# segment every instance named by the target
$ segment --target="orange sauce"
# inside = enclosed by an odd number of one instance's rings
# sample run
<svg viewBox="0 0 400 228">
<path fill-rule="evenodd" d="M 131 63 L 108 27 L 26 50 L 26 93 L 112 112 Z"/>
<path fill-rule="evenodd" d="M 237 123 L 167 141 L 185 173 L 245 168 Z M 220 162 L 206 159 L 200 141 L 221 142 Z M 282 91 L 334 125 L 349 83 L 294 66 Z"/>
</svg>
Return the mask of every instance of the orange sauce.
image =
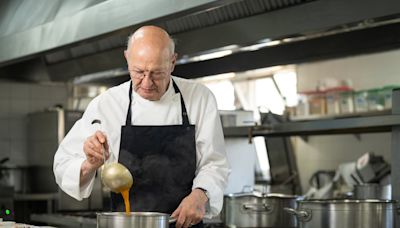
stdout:
<svg viewBox="0 0 400 228">
<path fill-rule="evenodd" d="M 121 193 L 123 197 L 125 205 L 125 211 L 127 215 L 129 215 L 131 211 L 129 197 L 129 189 L 124 189 L 126 190 L 122 190 Z"/>
</svg>

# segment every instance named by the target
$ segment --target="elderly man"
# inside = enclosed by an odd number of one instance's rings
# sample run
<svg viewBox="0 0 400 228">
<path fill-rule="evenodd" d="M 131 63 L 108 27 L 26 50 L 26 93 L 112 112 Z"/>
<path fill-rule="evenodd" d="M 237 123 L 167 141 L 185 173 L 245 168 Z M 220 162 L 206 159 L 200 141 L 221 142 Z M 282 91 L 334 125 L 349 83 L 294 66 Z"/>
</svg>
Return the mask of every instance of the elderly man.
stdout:
<svg viewBox="0 0 400 228">
<path fill-rule="evenodd" d="M 83 116 L 73 127 L 59 146 L 54 159 L 54 171 L 57 183 L 66 193 L 79 200 L 90 196 L 96 171 L 103 163 L 102 147 L 106 147 L 106 157 L 110 160 L 116 160 L 127 167 L 133 175 L 134 181 L 130 194 L 133 211 L 154 211 L 172 214 L 177 219 L 176 227 L 202 227 L 202 217 L 212 217 L 220 212 L 223 201 L 223 193 L 229 171 L 225 152 L 223 135 L 215 99 L 210 91 L 203 85 L 171 75 L 175 65 L 177 56 L 174 51 L 174 42 L 163 29 L 153 26 L 144 26 L 136 31 L 129 39 L 125 56 L 130 74 L 131 80 L 108 90 L 97 97 L 89 104 Z M 123 201 L 121 195 L 111 193 L 112 211 L 123 211 Z M 91 123 L 96 119 L 101 120 L 101 132 Z"/>
</svg>

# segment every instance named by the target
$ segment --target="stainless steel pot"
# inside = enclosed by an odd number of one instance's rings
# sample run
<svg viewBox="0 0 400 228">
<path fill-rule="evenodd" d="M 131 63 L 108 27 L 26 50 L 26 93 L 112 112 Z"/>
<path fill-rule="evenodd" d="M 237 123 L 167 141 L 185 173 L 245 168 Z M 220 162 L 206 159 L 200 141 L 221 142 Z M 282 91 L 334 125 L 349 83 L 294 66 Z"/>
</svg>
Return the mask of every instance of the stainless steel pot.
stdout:
<svg viewBox="0 0 400 228">
<path fill-rule="evenodd" d="M 286 208 L 284 209 L 298 219 L 299 228 L 314 228 L 318 227 L 331 228 L 395 228 L 395 215 L 397 210 L 395 201 L 385 200 L 304 200 L 298 202 L 298 209 Z"/>
<path fill-rule="evenodd" d="M 288 207 L 296 208 L 296 198 L 295 196 L 279 194 L 264 194 L 256 192 L 251 192 L 249 193 L 238 193 L 225 196 L 223 221 L 227 227 L 296 227 L 296 219 L 288 214 L 284 212 L 283 208 Z"/>
<path fill-rule="evenodd" d="M 378 184 L 374 184 L 368 183 L 370 184 L 355 185 L 354 188 L 354 199 L 375 199 L 390 200 L 391 198 L 391 185 L 388 185 L 382 186 Z"/>
<path fill-rule="evenodd" d="M 103 213 L 97 213 L 97 228 L 168 228 L 170 223 L 177 221 L 171 218 L 169 214 L 154 212 L 132 212 L 128 215 L 124 212 L 107 212 Z"/>
<path fill-rule="evenodd" d="M 0 186 L 10 187 L 14 187 L 14 192 L 19 193 L 24 193 L 29 191 L 28 175 L 27 168 L 12 166 L 1 166 L 0 169 Z"/>
</svg>

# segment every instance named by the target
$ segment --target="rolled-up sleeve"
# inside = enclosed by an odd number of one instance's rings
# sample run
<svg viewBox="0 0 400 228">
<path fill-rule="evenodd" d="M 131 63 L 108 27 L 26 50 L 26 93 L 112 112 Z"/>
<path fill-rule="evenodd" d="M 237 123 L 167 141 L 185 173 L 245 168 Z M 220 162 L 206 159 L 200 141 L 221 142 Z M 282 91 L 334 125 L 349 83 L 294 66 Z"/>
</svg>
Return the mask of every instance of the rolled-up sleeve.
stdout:
<svg viewBox="0 0 400 228">
<path fill-rule="evenodd" d="M 202 99 L 199 109 L 200 114 L 197 122 L 196 129 L 197 168 L 196 175 L 193 184 L 193 188 L 202 188 L 208 191 L 209 202 L 205 217 L 210 218 L 218 215 L 222 209 L 223 201 L 223 195 L 224 191 L 230 171 L 226 155 L 223 132 L 215 98 L 208 89 L 204 88 L 206 94 L 205 99 Z"/>
</svg>

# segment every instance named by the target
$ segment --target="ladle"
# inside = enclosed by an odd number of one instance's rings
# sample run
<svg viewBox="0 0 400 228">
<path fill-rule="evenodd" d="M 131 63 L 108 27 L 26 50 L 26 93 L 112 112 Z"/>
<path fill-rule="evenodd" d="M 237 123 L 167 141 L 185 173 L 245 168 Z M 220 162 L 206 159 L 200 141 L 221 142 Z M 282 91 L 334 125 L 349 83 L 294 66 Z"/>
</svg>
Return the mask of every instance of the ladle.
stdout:
<svg viewBox="0 0 400 228">
<path fill-rule="evenodd" d="M 122 192 L 122 191 L 130 189 L 133 183 L 133 178 L 129 170 L 123 165 L 117 162 L 107 163 L 106 164 L 105 155 L 105 148 L 103 144 L 102 146 L 102 151 L 104 163 L 101 170 L 101 178 L 104 185 L 108 187 L 111 191 L 118 193 Z M 101 129 L 101 121 L 99 120 L 94 120 L 93 119 L 92 124 L 99 124 L 100 126 L 100 131 Z M 109 153 L 112 154 L 111 150 L 111 146 L 109 146 Z"/>
</svg>

